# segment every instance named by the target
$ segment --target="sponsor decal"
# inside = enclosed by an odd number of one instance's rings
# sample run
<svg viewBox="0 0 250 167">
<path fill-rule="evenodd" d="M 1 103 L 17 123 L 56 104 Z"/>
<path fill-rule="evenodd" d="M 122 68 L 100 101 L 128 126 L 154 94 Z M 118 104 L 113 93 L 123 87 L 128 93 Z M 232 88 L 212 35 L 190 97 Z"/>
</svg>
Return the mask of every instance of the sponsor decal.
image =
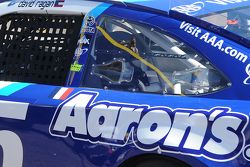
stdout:
<svg viewBox="0 0 250 167">
<path fill-rule="evenodd" d="M 5 130 L 0 130 L 0 142 L 2 153 L 1 157 L 2 163 L 2 167 L 22 167 L 23 165 L 23 147 L 21 139 L 17 134 L 11 131 Z"/>
<path fill-rule="evenodd" d="M 78 42 L 78 44 L 89 45 L 90 43 L 90 39 L 87 38 L 86 35 L 83 35 Z"/>
<path fill-rule="evenodd" d="M 83 66 L 83 65 L 80 64 L 76 62 L 73 64 L 71 64 L 70 71 L 75 72 L 80 72 Z"/>
<path fill-rule="evenodd" d="M 177 11 L 181 13 L 183 13 L 189 15 L 194 15 L 199 11 L 205 7 L 205 6 L 204 2 L 195 2 L 195 3 L 187 5 L 177 6 L 172 8 L 172 10 Z"/>
<path fill-rule="evenodd" d="M 212 33 L 207 32 L 203 33 L 201 28 L 193 25 L 184 21 L 183 21 L 180 26 L 180 29 L 193 36 L 210 45 L 216 48 L 227 55 L 235 59 L 244 64 L 246 63 L 249 58 L 248 55 L 245 54 L 239 51 L 235 48 L 232 46 L 225 46 L 225 41 L 221 39 L 220 40 L 217 36 L 210 34 Z M 250 85 L 250 80 L 249 82 L 250 76 L 250 64 L 248 64 L 245 69 L 246 73 L 248 76 L 243 82 L 244 84 L 249 85 Z"/>
<path fill-rule="evenodd" d="M 78 60 L 79 60 L 80 56 L 83 54 L 87 53 L 88 52 L 88 48 L 82 48 L 84 49 L 78 48 L 77 48 L 75 52 L 75 59 Z"/>
<path fill-rule="evenodd" d="M 245 86 L 246 85 L 250 85 L 250 65 L 249 63 L 246 67 L 246 70 L 245 68 L 246 73 L 248 76 L 244 81 Z"/>
<path fill-rule="evenodd" d="M 247 2 L 250 0 L 206 0 L 204 1 L 198 1 L 191 4 L 182 5 L 174 7 L 170 10 L 174 10 L 179 12 L 182 13 L 189 15 L 195 15 L 200 11 L 205 8 L 206 8 L 206 5 L 212 4 L 216 5 L 225 6 L 229 5 L 243 3 L 243 2 Z M 208 9 L 208 7 L 207 6 L 207 10 L 210 10 L 212 9 Z"/>
<path fill-rule="evenodd" d="M 85 21 L 86 25 L 87 26 L 93 26 L 95 23 L 95 18 L 92 16 L 88 16 L 86 19 L 86 23 Z"/>
<path fill-rule="evenodd" d="M 75 54 L 73 61 L 71 65 L 70 72 L 67 79 L 67 85 L 76 86 L 82 78 L 84 68 L 86 67 L 85 65 L 87 61 L 90 44 L 94 36 L 94 35 L 96 28 L 96 18 L 101 14 L 112 5 L 110 4 L 102 3 L 95 8 L 85 15 L 80 32 L 80 41 L 79 39 L 77 48 L 82 50 L 83 51 L 81 55 Z"/>
<path fill-rule="evenodd" d="M 60 8 L 64 6 L 64 4 L 65 0 L 44 0 L 46 1 L 42 0 L 18 0 L 20 1 L 15 0 L 17 1 L 13 1 L 7 6 L 12 6 L 16 4 L 18 4 L 18 7 L 21 8 L 28 8 L 37 7 L 42 9 L 52 7 L 60 7 Z"/>
<path fill-rule="evenodd" d="M 17 134 L 11 131 L 7 130 L 0 130 L 0 143 L 2 151 L 2 153 L 0 158 L 2 161 L 2 166 L 5 167 L 22 167 L 23 165 L 23 147 L 21 139 Z M 4 118 L 18 120 L 18 121 L 22 121 L 26 120 L 27 113 L 29 104 L 27 103 L 14 102 L 8 101 L 4 101 L 0 100 L 0 119 Z"/>
<path fill-rule="evenodd" d="M 75 52 L 75 54 L 73 59 L 74 61 L 72 65 L 71 63 L 70 71 L 75 72 L 80 72 L 82 69 L 83 65 L 79 64 L 79 61 L 82 56 L 88 53 L 90 42 L 92 38 L 92 35 L 86 34 L 82 34 L 80 37 L 80 38 L 78 42 L 78 46 Z"/>
<path fill-rule="evenodd" d="M 90 25 L 93 26 L 95 23 L 95 18 L 91 16 L 92 17 L 87 17 L 87 15 L 84 19 L 82 27 L 81 26 L 80 38 L 77 45 L 78 45 L 73 58 L 73 63 L 71 64 L 69 78 L 67 82 L 69 86 L 70 85 L 71 85 L 75 77 L 75 73 L 78 73 L 82 71 L 84 67 L 85 66 L 81 63 L 83 58 L 85 60 L 88 54 L 90 43 L 93 36 L 94 31 L 95 33 L 95 29 L 94 27 L 89 27 Z M 94 29 L 93 33 L 85 30 L 90 29 L 92 28 Z"/>
<path fill-rule="evenodd" d="M 84 25 L 82 31 L 83 32 L 91 34 L 95 33 L 95 17 L 91 16 L 86 16 L 85 20 L 84 21 Z"/>
<path fill-rule="evenodd" d="M 225 47 L 224 44 L 225 43 L 224 40 L 220 40 L 217 36 L 213 35 L 208 32 L 204 33 L 202 32 L 201 28 L 195 26 L 191 24 L 184 21 L 183 21 L 180 26 L 180 29 L 197 38 L 208 44 L 209 44 L 214 47 L 228 55 L 243 63 L 244 63 L 248 60 L 248 56 L 244 54 L 236 49 L 230 46 Z"/>
<path fill-rule="evenodd" d="M 88 51 L 88 47 L 89 49 L 90 42 L 92 38 L 92 35 L 85 34 L 87 35 L 82 34 L 78 42 L 78 46 L 75 52 L 75 56 L 74 60 L 78 62 L 81 56 L 87 53 Z"/>
<path fill-rule="evenodd" d="M 91 27 L 85 27 L 84 30 L 84 32 L 92 34 L 96 33 L 95 32 L 95 28 Z"/>
<path fill-rule="evenodd" d="M 151 151 L 159 149 L 163 152 L 166 152 L 196 156 L 201 156 L 214 161 L 228 161 L 233 159 L 243 152 L 245 145 L 245 140 L 244 131 L 248 123 L 248 117 L 244 114 L 233 112 L 229 107 L 215 107 L 208 110 L 202 109 L 196 110 L 184 108 L 178 108 L 174 109 L 164 106 L 156 106 L 152 107 L 147 105 L 114 102 L 106 101 L 94 101 L 98 96 L 98 92 L 81 91 L 68 99 L 59 105 L 54 115 L 50 125 L 49 131 L 51 135 L 65 138 L 70 136 L 76 140 L 88 141 L 94 143 L 99 143 L 117 146 L 125 146 L 128 140 L 132 140 L 135 146 L 140 149 L 146 151 Z"/>
</svg>

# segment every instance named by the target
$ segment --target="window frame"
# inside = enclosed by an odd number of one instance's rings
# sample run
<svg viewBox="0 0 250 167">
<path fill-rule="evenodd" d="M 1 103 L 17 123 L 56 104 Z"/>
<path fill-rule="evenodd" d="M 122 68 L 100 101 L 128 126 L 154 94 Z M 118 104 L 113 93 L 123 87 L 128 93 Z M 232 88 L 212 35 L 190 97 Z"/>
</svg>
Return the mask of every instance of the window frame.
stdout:
<svg viewBox="0 0 250 167">
<path fill-rule="evenodd" d="M 232 87 L 232 83 L 230 79 L 222 72 L 222 70 L 213 64 L 211 62 L 208 57 L 203 54 L 200 50 L 184 41 L 184 40 L 168 30 L 151 24 L 144 21 L 137 22 L 129 19 L 117 16 L 112 16 L 107 14 L 102 14 L 96 21 L 98 26 L 99 24 L 101 19 L 107 18 L 109 19 L 122 20 L 126 22 L 140 26 L 146 26 L 152 29 L 158 33 L 160 33 L 177 41 L 184 44 L 186 46 L 196 52 L 200 57 L 208 62 L 209 66 L 210 66 L 219 73 L 221 78 L 225 80 L 227 84 L 226 84 L 218 90 L 206 92 L 207 93 L 191 94 L 177 94 L 171 93 L 173 94 L 168 93 L 164 93 L 164 90 L 160 93 L 156 92 L 136 91 L 121 90 L 115 89 L 110 89 L 106 87 L 102 87 L 96 88 L 87 86 L 86 88 L 91 88 L 104 90 L 108 90 L 124 92 L 131 93 L 141 93 L 163 95 L 179 96 L 196 97 L 201 97 L 219 92 L 221 92 Z M 95 48 L 96 38 L 99 31 L 97 28 L 96 31 L 94 35 L 94 41 L 93 39 L 90 45 L 91 50 L 88 55 L 87 64 L 88 67 L 90 64 L 90 60 L 89 62 L 90 57 L 97 57 L 93 55 L 95 52 Z M 85 79 L 87 79 L 87 75 L 88 75 L 85 70 L 82 80 L 81 85 L 84 85 Z M 161 82 L 160 83 L 163 90 L 163 86 Z M 157 73 L 158 78 L 160 78 L 158 74 Z M 93 64 L 90 65 L 93 66 Z"/>
</svg>

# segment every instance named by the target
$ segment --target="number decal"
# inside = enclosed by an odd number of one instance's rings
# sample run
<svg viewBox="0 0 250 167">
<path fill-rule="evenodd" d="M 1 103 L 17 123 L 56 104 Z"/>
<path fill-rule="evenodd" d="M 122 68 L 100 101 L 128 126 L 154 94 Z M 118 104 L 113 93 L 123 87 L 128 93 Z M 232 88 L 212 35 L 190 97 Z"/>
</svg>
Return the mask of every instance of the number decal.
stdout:
<svg viewBox="0 0 250 167">
<path fill-rule="evenodd" d="M 23 148 L 21 140 L 19 136 L 13 132 L 5 130 L 1 130 L 3 131 L 0 131 L 0 146 L 2 147 L 3 153 L 3 162 L 2 167 L 22 167 L 23 161 Z"/>
<path fill-rule="evenodd" d="M 11 131 L 5 130 L 0 130 L 0 146 L 2 147 L 3 153 L 3 158 L 2 156 L 3 162 L 2 167 L 22 167 L 23 165 L 23 146 L 20 137 L 15 133 Z M 0 100 L 0 118 L 14 119 L 17 120 L 24 120 L 26 119 L 29 103 L 22 103 L 18 102 L 4 101 Z"/>
</svg>

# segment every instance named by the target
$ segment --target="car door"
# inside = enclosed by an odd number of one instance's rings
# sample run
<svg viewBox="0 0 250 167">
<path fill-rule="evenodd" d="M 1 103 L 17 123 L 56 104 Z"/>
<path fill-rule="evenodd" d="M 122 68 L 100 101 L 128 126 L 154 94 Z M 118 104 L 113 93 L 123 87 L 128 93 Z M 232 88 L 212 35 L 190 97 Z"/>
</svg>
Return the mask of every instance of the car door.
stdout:
<svg viewBox="0 0 250 167">
<path fill-rule="evenodd" d="M 99 125 L 97 123 L 92 125 L 101 129 L 110 129 L 109 133 L 104 130 L 97 132 L 98 139 L 93 140 L 123 147 L 129 139 L 126 134 L 130 134 L 131 139 L 137 149 L 149 152 L 157 152 L 159 148 L 163 153 L 172 153 L 171 156 L 188 155 L 209 159 L 209 165 L 216 166 L 221 161 L 226 162 L 225 165 L 238 161 L 237 156 L 247 162 L 246 153 L 249 140 L 247 136 L 249 101 L 249 96 L 244 92 L 250 89 L 245 82 L 247 78 L 246 70 L 249 62 L 248 56 L 249 50 L 245 47 L 201 26 L 196 26 L 194 22 L 190 23 L 180 18 L 171 18 L 164 16 L 153 17 L 138 22 L 139 17 L 126 19 L 126 14 L 130 11 L 113 14 L 116 9 L 108 11 L 111 16 L 104 16 L 99 19 L 96 34 L 82 86 L 89 89 L 96 94 L 93 106 L 100 104 L 106 111 L 113 110 L 101 120 L 117 120 L 112 123 L 108 121 Z M 202 162 L 207 162 L 202 158 L 197 158 Z M 113 140 L 106 141 L 107 136 Z M 90 114 L 92 111 L 92 107 L 90 107 Z M 127 111 L 123 108 L 131 109 Z M 104 115 L 99 114 L 100 118 Z"/>
</svg>

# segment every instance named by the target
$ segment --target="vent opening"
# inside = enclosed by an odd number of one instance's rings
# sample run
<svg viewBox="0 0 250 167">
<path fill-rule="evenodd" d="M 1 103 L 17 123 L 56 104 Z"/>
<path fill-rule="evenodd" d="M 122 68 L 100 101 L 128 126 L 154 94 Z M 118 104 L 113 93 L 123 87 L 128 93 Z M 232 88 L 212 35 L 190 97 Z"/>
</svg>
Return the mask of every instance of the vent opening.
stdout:
<svg viewBox="0 0 250 167">
<path fill-rule="evenodd" d="M 65 85 L 67 75 L 69 71 L 71 62 L 75 51 L 83 18 L 83 16 L 71 16 L 65 15 L 61 16 L 57 15 L 30 15 L 28 14 L 22 15 L 13 14 L 0 17 L 0 80 L 9 81 L 26 82 L 56 85 Z"/>
</svg>

